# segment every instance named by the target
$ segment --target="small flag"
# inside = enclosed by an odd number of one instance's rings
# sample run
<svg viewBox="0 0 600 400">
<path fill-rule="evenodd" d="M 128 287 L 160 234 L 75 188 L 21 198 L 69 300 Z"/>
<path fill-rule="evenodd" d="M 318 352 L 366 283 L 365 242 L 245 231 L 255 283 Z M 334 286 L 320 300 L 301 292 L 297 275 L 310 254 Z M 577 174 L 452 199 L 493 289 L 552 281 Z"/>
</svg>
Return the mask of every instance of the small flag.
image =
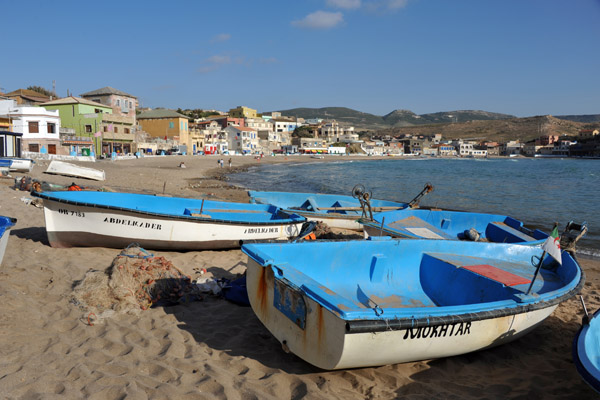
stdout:
<svg viewBox="0 0 600 400">
<path fill-rule="evenodd" d="M 99 131 L 94 134 L 95 137 L 98 137 L 102 136 L 102 133 Z"/>
<path fill-rule="evenodd" d="M 543 243 L 542 249 L 546 252 L 562 265 L 561 249 L 560 246 L 560 238 L 558 234 L 558 228 L 559 227 L 555 226 L 552 232 L 544 244 Z"/>
</svg>

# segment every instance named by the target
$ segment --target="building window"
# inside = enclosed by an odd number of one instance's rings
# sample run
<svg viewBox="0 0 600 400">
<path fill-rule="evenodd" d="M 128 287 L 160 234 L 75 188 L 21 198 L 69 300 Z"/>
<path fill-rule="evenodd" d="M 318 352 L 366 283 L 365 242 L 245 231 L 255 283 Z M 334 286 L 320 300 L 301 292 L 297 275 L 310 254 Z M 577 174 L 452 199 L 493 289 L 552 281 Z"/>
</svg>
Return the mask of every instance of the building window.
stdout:
<svg viewBox="0 0 600 400">
<path fill-rule="evenodd" d="M 93 99 L 92 101 L 99 103 L 101 103 L 101 99 Z"/>
<path fill-rule="evenodd" d="M 124 128 L 124 132 L 127 134 L 131 133 L 130 132 L 130 129 L 128 128 Z"/>
<path fill-rule="evenodd" d="M 30 143 L 28 146 L 30 152 L 39 152 L 39 144 Z"/>
<path fill-rule="evenodd" d="M 169 127 L 170 129 L 174 128 L 174 122 L 169 122 Z"/>
<path fill-rule="evenodd" d="M 116 106 L 120 106 L 120 101 L 118 98 L 116 101 Z"/>
<path fill-rule="evenodd" d="M 52 123 L 47 123 L 47 130 L 49 134 L 52 133 L 56 133 L 56 124 Z"/>
<path fill-rule="evenodd" d="M 103 129 L 104 132 L 108 132 L 108 127 L 106 126 L 104 126 Z"/>
<path fill-rule="evenodd" d="M 114 132 L 117 133 L 118 133 L 118 127 L 115 126 L 114 128 Z"/>
<path fill-rule="evenodd" d="M 92 131 L 92 125 L 85 125 L 85 132 L 87 133 L 91 133 Z"/>
<path fill-rule="evenodd" d="M 39 133 L 39 125 L 38 121 L 31 121 L 28 123 L 29 129 L 29 133 Z"/>
</svg>

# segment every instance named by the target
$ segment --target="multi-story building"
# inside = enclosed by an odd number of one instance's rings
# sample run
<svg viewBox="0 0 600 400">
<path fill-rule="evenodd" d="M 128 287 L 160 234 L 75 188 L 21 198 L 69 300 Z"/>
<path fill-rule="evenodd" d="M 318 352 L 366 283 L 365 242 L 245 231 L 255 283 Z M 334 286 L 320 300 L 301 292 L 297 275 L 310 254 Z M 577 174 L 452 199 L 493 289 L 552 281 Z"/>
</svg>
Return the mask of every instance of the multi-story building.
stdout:
<svg viewBox="0 0 600 400">
<path fill-rule="evenodd" d="M 18 106 L 8 110 L 8 115 L 12 123 L 12 130 L 22 134 L 21 142 L 21 146 L 23 150 L 31 152 L 49 154 L 69 154 L 69 151 L 61 146 L 60 134 L 61 120 L 58 111 L 49 111 L 42 107 L 32 106 Z"/>
<path fill-rule="evenodd" d="M 86 149 L 96 154 L 129 153 L 135 151 L 134 147 L 133 120 L 128 117 L 112 114 L 112 107 L 79 97 L 72 96 L 43 103 L 43 107 L 49 110 L 58 110 L 61 118 L 61 123 L 63 127 L 72 129 L 76 135 L 63 138 L 63 143 L 74 147 L 78 153 Z M 87 143 L 91 137 L 92 149 Z"/>
<path fill-rule="evenodd" d="M 81 97 L 95 102 L 109 106 L 113 110 L 112 114 L 124 117 L 128 117 L 132 119 L 132 125 L 135 125 L 136 109 L 138 102 L 136 97 L 134 96 L 111 87 L 106 87 L 81 94 Z"/>
<path fill-rule="evenodd" d="M 321 125 L 320 132 L 320 136 L 328 141 L 328 143 L 334 143 L 338 142 L 347 143 L 355 143 L 360 142 L 359 137 L 354 131 L 354 127 L 345 127 L 341 125 L 335 121 L 330 121 L 326 123 Z"/>
<path fill-rule="evenodd" d="M 290 133 L 294 131 L 298 126 L 302 126 L 295 120 L 290 118 L 277 117 L 279 118 L 273 118 L 270 120 L 273 124 L 273 130 L 278 133 Z"/>
<path fill-rule="evenodd" d="M 164 140 L 172 140 L 180 145 L 186 146 L 186 152 L 189 152 L 193 147 L 191 139 L 189 134 L 188 117 L 173 110 L 165 109 L 157 109 L 140 113 L 137 118 L 138 123 L 142 130 L 148 133 L 151 137 L 158 138 L 164 138 Z"/>
<path fill-rule="evenodd" d="M 246 127 L 230 126 L 222 130 L 226 133 L 227 137 L 229 151 L 231 151 L 242 154 L 256 154 L 262 152 L 262 148 L 260 148 L 258 135 L 255 129 Z"/>
<path fill-rule="evenodd" d="M 229 117 L 234 118 L 256 118 L 257 116 L 257 110 L 253 109 L 243 106 L 238 106 L 237 108 L 231 109 L 229 111 Z"/>
</svg>

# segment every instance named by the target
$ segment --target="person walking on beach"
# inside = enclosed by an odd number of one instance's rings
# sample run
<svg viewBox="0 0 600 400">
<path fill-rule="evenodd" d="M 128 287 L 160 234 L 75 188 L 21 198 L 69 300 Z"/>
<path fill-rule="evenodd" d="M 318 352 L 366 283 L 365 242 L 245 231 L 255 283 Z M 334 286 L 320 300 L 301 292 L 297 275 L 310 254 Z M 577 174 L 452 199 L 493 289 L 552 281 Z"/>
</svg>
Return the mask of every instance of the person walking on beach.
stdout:
<svg viewBox="0 0 600 400">
<path fill-rule="evenodd" d="M 224 165 L 224 161 L 221 157 L 220 162 L 220 166 L 222 169 Z"/>
<path fill-rule="evenodd" d="M 229 168 L 231 168 L 232 164 L 232 160 L 230 157 L 228 161 Z"/>
</svg>

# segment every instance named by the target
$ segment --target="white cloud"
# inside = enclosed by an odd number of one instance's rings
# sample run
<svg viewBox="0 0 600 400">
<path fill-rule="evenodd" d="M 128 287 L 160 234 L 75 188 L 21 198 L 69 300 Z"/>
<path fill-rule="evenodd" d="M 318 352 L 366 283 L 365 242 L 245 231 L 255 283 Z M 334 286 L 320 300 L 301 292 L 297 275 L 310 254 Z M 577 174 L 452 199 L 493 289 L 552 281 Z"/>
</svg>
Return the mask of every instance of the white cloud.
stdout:
<svg viewBox="0 0 600 400">
<path fill-rule="evenodd" d="M 355 9 L 360 8 L 361 4 L 361 0 L 327 0 L 326 2 L 328 6 L 336 8 L 347 9 Z"/>
<path fill-rule="evenodd" d="M 214 43 L 220 42 L 224 42 L 230 39 L 231 38 L 231 34 L 225 33 L 221 33 L 212 38 L 211 42 Z"/>
<path fill-rule="evenodd" d="M 231 63 L 231 57 L 227 55 L 215 55 L 208 58 L 207 61 L 212 64 L 221 65 L 227 64 Z"/>
<path fill-rule="evenodd" d="M 317 11 L 310 14 L 300 20 L 292 21 L 292 25 L 297 27 L 311 29 L 330 29 L 342 23 L 343 21 L 343 16 L 341 12 L 335 12 Z"/>
<path fill-rule="evenodd" d="M 370 11 L 375 12 L 379 12 L 392 11 L 400 9 L 407 5 L 408 0 L 372 0 L 365 4 L 365 8 Z"/>
</svg>

